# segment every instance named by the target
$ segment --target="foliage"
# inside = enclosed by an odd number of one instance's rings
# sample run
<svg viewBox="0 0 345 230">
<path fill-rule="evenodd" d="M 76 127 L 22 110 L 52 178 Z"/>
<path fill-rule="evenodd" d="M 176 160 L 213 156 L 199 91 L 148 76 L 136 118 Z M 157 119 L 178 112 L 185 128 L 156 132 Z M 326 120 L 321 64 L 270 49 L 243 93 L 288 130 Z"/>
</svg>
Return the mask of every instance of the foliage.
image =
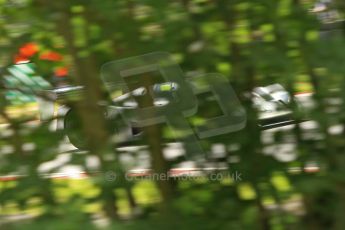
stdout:
<svg viewBox="0 0 345 230">
<path fill-rule="evenodd" d="M 78 108 L 83 134 L 88 141 L 86 154 L 73 154 L 69 164 L 79 165 L 83 170 L 91 174 L 92 170 L 87 164 L 87 158 L 91 156 L 99 162 L 98 173 L 89 179 L 70 181 L 61 181 L 42 177 L 39 168 L 45 163 L 57 158 L 61 154 L 59 148 L 64 137 L 63 131 L 49 132 L 50 122 L 30 127 L 36 116 L 13 116 L 5 99 L 1 98 L 1 121 L 10 127 L 1 126 L 0 155 L 0 175 L 16 174 L 25 175 L 16 182 L 0 182 L 0 218 L 6 222 L 5 215 L 23 213 L 36 216 L 32 219 L 9 224 L 0 224 L 1 229 L 97 229 L 104 222 L 111 221 L 105 228 L 132 229 L 160 228 L 177 229 L 345 229 L 344 217 L 345 212 L 344 133 L 345 118 L 344 99 L 344 31 L 320 32 L 321 24 L 310 10 L 314 1 L 284 0 L 254 0 L 248 1 L 230 0 L 180 0 L 176 1 L 138 0 L 87 0 L 59 1 L 37 0 L 1 0 L 0 5 L 0 64 L 5 67 L 10 66 L 19 46 L 28 42 L 36 42 L 45 50 L 60 50 L 64 55 L 64 61 L 71 71 L 70 77 L 74 84 L 86 86 L 82 101 L 73 104 Z M 206 140 L 202 146 L 210 149 L 215 144 L 226 146 L 226 156 L 220 159 L 213 160 L 214 165 L 227 165 L 229 173 L 241 172 L 242 180 L 238 181 L 227 178 L 215 181 L 207 179 L 186 181 L 172 180 L 153 183 L 149 181 L 126 182 L 124 175 L 126 168 L 119 160 L 120 151 L 114 151 L 103 115 L 103 109 L 98 106 L 98 102 L 104 99 L 104 88 L 99 77 L 99 70 L 105 62 L 149 53 L 154 51 L 169 51 L 185 72 L 188 77 L 213 72 L 220 72 L 228 77 L 247 110 L 248 116 L 247 128 L 239 132 Z M 307 115 L 294 107 L 295 118 L 301 121 L 306 117 L 316 124 L 312 129 L 305 128 L 305 123 L 299 123 L 292 128 L 268 133 L 258 128 L 256 113 L 244 95 L 256 86 L 280 82 L 293 94 L 313 88 L 315 105 Z M 164 173 L 177 162 L 166 161 L 157 151 L 160 127 L 150 127 L 145 131 L 156 134 L 147 137 L 147 142 L 150 146 L 153 170 Z M 35 60 L 41 76 L 49 76 L 50 67 L 46 62 Z M 335 1 L 334 7 L 342 17 L 345 7 L 343 1 Z M 116 171 L 116 180 L 106 180 L 105 172 Z M 284 152 L 284 143 L 293 144 L 293 152 Z M 286 156 L 294 156 L 287 161 L 280 160 Z M 318 172 L 312 172 L 313 166 L 318 166 Z M 49 173 L 58 171 L 58 166 Z M 2 86 L 2 92 L 9 90 Z"/>
</svg>

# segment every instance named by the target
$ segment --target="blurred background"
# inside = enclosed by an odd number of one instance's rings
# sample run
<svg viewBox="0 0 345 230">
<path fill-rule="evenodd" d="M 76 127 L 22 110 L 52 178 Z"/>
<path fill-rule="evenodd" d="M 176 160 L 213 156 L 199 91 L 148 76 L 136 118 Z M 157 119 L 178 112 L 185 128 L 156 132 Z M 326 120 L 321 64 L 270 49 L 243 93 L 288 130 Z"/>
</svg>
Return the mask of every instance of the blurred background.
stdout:
<svg viewBox="0 0 345 230">
<path fill-rule="evenodd" d="M 23 229 L 156 229 L 345 229 L 345 93 L 345 28 L 344 23 L 345 3 L 340 0 L 181 0 L 169 1 L 147 0 L 85 0 L 59 1 L 37 0 L 0 0 L 0 204 L 0 230 Z M 119 120 L 119 114 L 108 106 L 120 95 L 128 93 L 128 89 L 109 90 L 102 77 L 101 67 L 110 62 L 151 53 L 157 51 L 169 52 L 172 61 L 182 69 L 183 79 L 189 80 L 208 73 L 220 73 L 228 79 L 230 88 L 237 96 L 247 115 L 245 127 L 241 130 L 198 140 L 203 153 L 192 159 L 184 157 L 188 152 L 183 144 L 175 139 L 169 127 L 163 124 L 140 127 L 124 125 Z M 220 114 L 220 107 L 210 95 L 198 95 L 198 112 L 187 119 L 193 128 Z M 276 90 L 289 97 L 278 106 L 270 96 Z M 174 85 L 158 85 L 163 90 L 172 90 Z M 141 85 L 147 87 L 154 84 L 145 78 Z M 138 105 L 146 107 L 153 103 L 145 100 Z M 155 174 L 168 176 L 158 179 L 151 176 Z M 268 92 L 268 100 L 260 92 Z M 136 82 L 130 90 L 137 89 Z"/>
</svg>

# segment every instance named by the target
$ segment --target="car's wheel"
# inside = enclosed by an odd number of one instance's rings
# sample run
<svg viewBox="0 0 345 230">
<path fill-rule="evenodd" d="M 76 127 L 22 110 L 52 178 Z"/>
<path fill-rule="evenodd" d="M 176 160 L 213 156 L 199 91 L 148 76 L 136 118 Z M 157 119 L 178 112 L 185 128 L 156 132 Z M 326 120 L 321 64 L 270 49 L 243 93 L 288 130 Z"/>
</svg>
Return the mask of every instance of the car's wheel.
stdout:
<svg viewBox="0 0 345 230">
<path fill-rule="evenodd" d="M 69 109 L 64 118 L 64 131 L 70 142 L 73 145 L 77 148 L 82 150 L 87 148 L 88 141 L 86 137 L 83 132 L 83 128 L 81 120 L 76 110 L 72 108 L 73 109 Z M 131 128 L 127 123 L 123 121 L 116 111 L 114 112 L 107 111 L 105 114 L 106 124 L 107 129 L 108 133 L 112 135 L 116 134 L 116 138 L 115 142 L 118 144 L 130 140 L 133 135 Z"/>
<path fill-rule="evenodd" d="M 65 133 L 69 140 L 72 145 L 79 149 L 86 149 L 87 145 L 87 139 L 83 133 L 81 120 L 78 115 L 76 110 L 74 109 L 70 109 L 66 114 L 64 118 L 64 129 Z"/>
</svg>

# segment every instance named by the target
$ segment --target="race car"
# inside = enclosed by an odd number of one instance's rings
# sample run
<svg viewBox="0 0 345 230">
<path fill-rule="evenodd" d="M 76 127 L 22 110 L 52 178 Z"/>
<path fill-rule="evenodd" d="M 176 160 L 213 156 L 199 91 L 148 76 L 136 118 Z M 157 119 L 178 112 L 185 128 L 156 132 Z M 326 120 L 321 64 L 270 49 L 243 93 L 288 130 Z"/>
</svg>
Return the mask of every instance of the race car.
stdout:
<svg viewBox="0 0 345 230">
<path fill-rule="evenodd" d="M 274 84 L 268 86 L 256 88 L 250 93 L 254 108 L 258 111 L 258 126 L 263 129 L 267 129 L 284 126 L 296 123 L 293 116 L 293 112 L 290 105 L 293 100 L 297 105 L 302 106 L 301 103 L 292 96 L 279 84 Z M 110 103 L 106 104 L 100 103 L 100 106 L 106 106 L 105 118 L 109 133 L 116 135 L 117 145 L 123 146 L 129 143 L 137 142 L 141 140 L 142 130 L 140 124 L 134 121 L 130 122 L 123 120 L 123 115 L 124 111 L 135 111 L 139 105 L 135 98 L 144 96 L 148 91 L 143 87 L 140 87 L 132 91 L 125 93 L 117 97 L 112 99 Z M 82 125 L 77 112 L 75 108 L 71 107 L 63 103 L 69 98 L 79 96 L 84 88 L 81 86 L 68 86 L 57 89 L 47 92 L 50 96 L 60 103 L 60 105 L 55 113 L 59 117 L 57 121 L 57 129 L 63 129 L 72 145 L 80 149 L 85 149 L 86 145 L 86 141 L 82 131 Z M 169 82 L 167 83 L 156 84 L 150 89 L 158 94 L 174 93 L 179 88 L 176 83 Z M 48 119 L 52 116 L 55 107 L 48 101 L 41 100 L 41 116 L 42 120 Z M 159 107 L 163 107 L 169 104 L 169 99 L 162 97 L 157 97 L 154 101 L 154 106 Z M 208 100 L 205 96 L 202 100 Z"/>
</svg>

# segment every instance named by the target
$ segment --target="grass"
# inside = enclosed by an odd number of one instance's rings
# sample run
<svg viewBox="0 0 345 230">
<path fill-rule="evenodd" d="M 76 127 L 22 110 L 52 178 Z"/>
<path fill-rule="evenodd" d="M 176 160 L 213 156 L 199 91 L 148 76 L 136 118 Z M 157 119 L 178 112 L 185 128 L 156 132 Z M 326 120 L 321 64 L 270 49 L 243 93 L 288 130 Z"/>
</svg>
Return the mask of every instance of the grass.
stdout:
<svg viewBox="0 0 345 230">
<path fill-rule="evenodd" d="M 94 185 L 91 179 L 84 178 L 82 179 L 54 179 L 53 181 L 54 193 L 58 202 L 62 204 L 68 203 L 73 197 L 78 197 L 83 199 L 81 200 L 89 200 L 98 197 L 100 194 L 100 189 Z M 132 190 L 136 200 L 139 205 L 144 206 L 156 203 L 160 201 L 159 193 L 153 181 L 142 180 L 135 184 Z M 34 197 L 29 199 L 28 204 L 25 209 L 20 208 L 15 202 L 9 202 L 4 205 L 0 205 L 0 215 L 28 214 L 33 215 L 38 215 L 43 212 L 42 205 L 42 200 L 38 198 Z M 124 188 L 120 188 L 114 190 L 114 191 L 118 198 L 117 205 L 119 209 L 119 214 L 124 215 L 130 214 L 130 207 Z M 84 203 L 82 206 L 83 212 L 88 213 L 97 213 L 101 212 L 101 204 L 96 201 L 94 202 Z M 0 190 L 5 187 L 16 186 L 16 182 L 11 181 L 9 182 L 0 182 Z"/>
<path fill-rule="evenodd" d="M 90 178 L 74 179 L 54 179 L 53 182 L 54 193 L 58 202 L 62 204 L 67 204 L 74 197 L 82 198 L 81 200 L 85 201 L 82 205 L 83 212 L 88 213 L 101 213 L 101 205 L 96 198 L 100 195 L 100 189 L 94 185 L 92 180 Z M 136 182 L 132 190 L 133 194 L 138 205 L 143 206 L 153 205 L 157 203 L 161 200 L 159 192 L 156 187 L 154 181 L 145 180 L 141 180 Z M 22 210 L 15 202 L 10 202 L 0 206 L 0 215 L 23 214 L 38 215 L 43 212 L 42 205 L 42 200 L 34 197 L 30 199 L 26 208 Z M 130 207 L 125 190 L 123 188 L 120 188 L 113 190 L 117 196 L 117 204 L 120 214 L 125 216 L 130 214 Z M 287 177 L 282 174 L 276 173 L 271 178 L 271 182 L 278 192 L 286 193 L 293 189 L 289 182 Z M 253 200 L 257 198 L 257 195 L 250 183 L 244 183 L 240 182 L 237 186 L 238 195 L 241 200 Z M 10 181 L 8 182 L 0 182 L 0 190 L 6 186 L 7 188 L 16 186 L 16 181 Z M 274 203 L 273 199 L 268 193 L 267 196 L 263 197 L 263 203 L 270 204 Z M 188 187 L 188 183 L 195 183 L 188 181 L 181 181 L 181 187 Z M 224 185 L 233 184 L 233 182 L 229 182 L 228 178 L 220 182 Z M 197 181 L 203 183 L 208 183 L 208 179 Z M 94 199 L 94 201 L 87 202 L 87 200 L 91 200 Z"/>
</svg>

